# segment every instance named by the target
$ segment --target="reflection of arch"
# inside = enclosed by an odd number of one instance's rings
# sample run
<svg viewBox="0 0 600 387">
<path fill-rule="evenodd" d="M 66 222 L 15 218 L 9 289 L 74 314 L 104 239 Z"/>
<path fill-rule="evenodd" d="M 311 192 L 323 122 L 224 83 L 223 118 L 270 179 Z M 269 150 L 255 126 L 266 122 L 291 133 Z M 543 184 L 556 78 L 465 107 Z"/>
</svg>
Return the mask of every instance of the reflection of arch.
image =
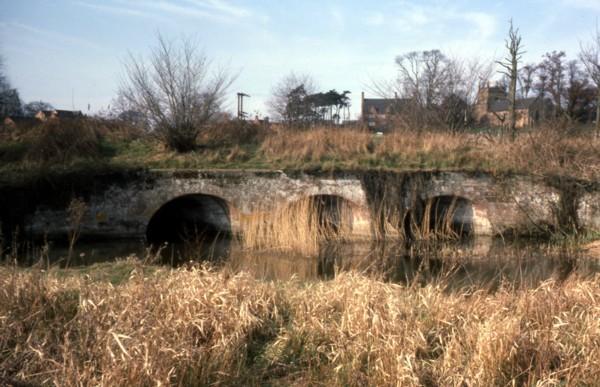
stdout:
<svg viewBox="0 0 600 387">
<path fill-rule="evenodd" d="M 202 240 L 211 241 L 217 238 L 229 237 L 231 233 L 231 223 L 228 205 L 224 200 L 216 196 L 201 194 L 189 194 L 174 199 L 166 203 L 155 212 L 148 224 L 146 232 L 147 242 L 152 245 L 159 245 L 165 243 L 177 243 Z"/>
<path fill-rule="evenodd" d="M 462 197 L 451 195 L 441 195 L 429 199 L 425 202 L 423 215 L 425 218 L 423 224 L 428 227 L 428 232 L 433 232 L 447 236 L 467 236 L 473 234 L 473 207 L 471 201 Z"/>
</svg>

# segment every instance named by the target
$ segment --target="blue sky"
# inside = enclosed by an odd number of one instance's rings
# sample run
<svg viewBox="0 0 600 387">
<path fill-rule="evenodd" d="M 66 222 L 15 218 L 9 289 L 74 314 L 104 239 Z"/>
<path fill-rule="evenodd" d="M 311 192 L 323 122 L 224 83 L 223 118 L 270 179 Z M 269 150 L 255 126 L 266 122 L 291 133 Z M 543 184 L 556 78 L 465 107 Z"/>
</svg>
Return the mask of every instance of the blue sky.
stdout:
<svg viewBox="0 0 600 387">
<path fill-rule="evenodd" d="M 511 17 L 520 29 L 526 49 L 525 61 L 538 61 L 545 51 L 565 50 L 570 58 L 576 57 L 580 40 L 588 39 L 600 15 L 600 0 L 445 1 L 441 0 L 414 1 L 392 0 L 367 1 L 201 0 L 0 0 L 0 53 L 5 59 L 6 70 L 13 85 L 19 89 L 23 101 L 46 100 L 58 108 L 71 108 L 73 100 L 76 109 L 97 111 L 107 107 L 115 96 L 127 52 L 144 55 L 155 42 L 157 31 L 170 38 L 186 37 L 195 39 L 217 66 L 227 67 L 239 76 L 231 89 L 226 108 L 233 112 L 235 108 L 235 93 L 240 90 L 252 96 L 245 104 L 251 115 L 256 111 L 266 115 L 265 103 L 274 84 L 291 71 L 311 74 L 321 89 L 352 90 L 354 115 L 359 110 L 361 90 L 367 90 L 373 80 L 394 79 L 394 56 L 408 51 L 438 48 L 451 56 L 491 59 L 503 55 L 503 40 Z"/>
</svg>

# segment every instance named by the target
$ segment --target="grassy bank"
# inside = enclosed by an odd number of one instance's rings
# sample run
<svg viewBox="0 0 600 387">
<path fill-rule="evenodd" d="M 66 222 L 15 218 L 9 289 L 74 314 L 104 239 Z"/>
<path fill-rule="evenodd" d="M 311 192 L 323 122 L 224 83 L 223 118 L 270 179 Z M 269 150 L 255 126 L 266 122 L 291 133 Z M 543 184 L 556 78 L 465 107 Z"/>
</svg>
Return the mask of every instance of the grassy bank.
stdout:
<svg viewBox="0 0 600 387">
<path fill-rule="evenodd" d="M 422 287 L 387 284 L 356 274 L 341 274 L 334 281 L 303 284 L 295 281 L 278 283 L 258 281 L 245 274 L 233 274 L 202 268 L 182 269 L 150 268 L 131 261 L 115 268 L 113 275 L 100 275 L 93 270 L 43 272 L 0 267 L 0 378 L 4 384 L 10 381 L 65 385 L 204 385 L 209 383 L 232 385 L 458 385 L 478 386 L 533 385 L 596 385 L 600 374 L 600 281 L 571 278 L 564 282 L 549 281 L 532 290 L 505 287 L 492 294 L 477 290 L 458 294 L 445 292 L 443 284 L 432 284 Z"/>
<path fill-rule="evenodd" d="M 246 168 L 323 170 L 342 169 L 380 169 L 398 170 L 421 169 L 455 169 L 561 175 L 593 180 L 600 179 L 600 143 L 587 128 L 571 128 L 548 125 L 531 130 L 522 130 L 514 142 L 507 136 L 494 131 L 470 131 L 454 134 L 442 131 L 420 130 L 395 130 L 380 136 L 363 129 L 320 127 L 305 130 L 293 129 L 276 129 L 230 123 L 219 127 L 210 128 L 203 132 L 196 150 L 183 154 L 169 150 L 146 134 L 99 121 L 81 121 L 64 126 L 42 126 L 5 136 L 0 147 L 0 173 L 4 181 L 19 180 L 36 173 L 73 168 L 84 168 L 93 173 L 95 164 L 103 168 Z"/>
</svg>

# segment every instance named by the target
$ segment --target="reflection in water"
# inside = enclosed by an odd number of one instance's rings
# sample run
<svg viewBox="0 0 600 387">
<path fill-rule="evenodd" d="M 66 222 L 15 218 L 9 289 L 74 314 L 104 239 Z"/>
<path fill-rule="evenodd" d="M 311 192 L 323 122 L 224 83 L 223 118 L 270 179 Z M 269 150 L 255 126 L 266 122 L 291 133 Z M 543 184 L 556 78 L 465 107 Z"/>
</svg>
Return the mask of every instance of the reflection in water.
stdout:
<svg viewBox="0 0 600 387">
<path fill-rule="evenodd" d="M 317 257 L 307 257 L 281 252 L 262 252 L 236 251 L 224 265 L 233 271 L 246 271 L 261 279 L 274 280 L 287 280 L 294 276 L 301 280 L 332 279 L 337 273 L 353 270 L 383 281 L 409 285 L 418 284 L 439 283 L 451 291 L 472 288 L 494 290 L 501 286 L 522 287 L 534 287 L 551 278 L 561 281 L 574 273 L 584 277 L 600 271 L 600 263 L 579 258 L 577 253 L 543 245 L 513 242 L 509 244 L 491 239 L 476 239 L 460 243 L 441 243 L 406 246 L 398 243 L 329 243 L 322 246 Z"/>
<path fill-rule="evenodd" d="M 476 238 L 458 242 L 412 244 L 396 243 L 368 243 L 331 242 L 321 244 L 318 255 L 308 256 L 293 252 L 272 250 L 256 251 L 241 248 L 237 243 L 222 239 L 209 243 L 167 246 L 161 250 L 162 259 L 176 264 L 182 262 L 176 259 L 180 254 L 194 261 L 210 261 L 232 272 L 246 271 L 260 279 L 271 280 L 287 280 L 294 277 L 302 281 L 325 280 L 334 278 L 337 273 L 353 270 L 379 280 L 403 284 L 416 285 L 439 283 L 451 292 L 467 289 L 484 289 L 492 291 L 502 286 L 533 287 L 548 279 L 563 280 L 574 273 L 581 276 L 588 276 L 600 271 L 600 261 L 585 258 L 575 251 L 569 251 L 537 242 L 514 241 L 507 243 L 499 239 L 485 238 Z M 78 244 L 74 255 L 79 259 L 73 264 L 89 264 L 134 255 L 145 257 L 149 251 L 141 241 L 115 241 L 108 243 Z M 66 255 L 66 250 L 55 246 L 50 249 L 50 259 L 55 262 Z"/>
</svg>

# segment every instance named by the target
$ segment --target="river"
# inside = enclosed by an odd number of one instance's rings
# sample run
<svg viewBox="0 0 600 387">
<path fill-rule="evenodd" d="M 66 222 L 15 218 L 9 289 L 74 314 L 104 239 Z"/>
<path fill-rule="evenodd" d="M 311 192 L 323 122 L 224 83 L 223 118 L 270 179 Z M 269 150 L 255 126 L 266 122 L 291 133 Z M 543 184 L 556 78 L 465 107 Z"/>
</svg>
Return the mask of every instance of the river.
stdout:
<svg viewBox="0 0 600 387">
<path fill-rule="evenodd" d="M 309 254 L 277 249 L 259 251 L 242 248 L 238 243 L 225 240 L 202 246 L 186 246 L 186 257 L 193 257 L 194 262 L 208 261 L 224 270 L 235 272 L 245 271 L 260 279 L 269 280 L 289 280 L 293 278 L 300 281 L 328 280 L 345 271 L 357 271 L 384 281 L 403 284 L 417 284 L 438 283 L 450 290 L 460 290 L 469 288 L 494 290 L 502 285 L 521 288 L 532 288 L 549 279 L 564 280 L 570 276 L 589 277 L 600 271 L 600 262 L 575 248 L 567 248 L 541 241 L 528 239 L 506 240 L 499 238 L 483 238 L 479 237 L 444 243 L 414 243 L 409 245 L 397 241 L 377 242 L 330 242 L 321 244 L 317 252 Z M 174 259 L 173 250 L 167 247 L 157 256 L 140 240 L 116 240 L 108 242 L 81 242 L 76 244 L 70 265 L 78 266 L 122 259 L 133 256 L 181 265 L 190 263 Z M 30 248 L 20 263 L 30 266 L 42 256 L 52 264 L 65 266 L 68 248 L 56 242 L 50 242 L 46 253 L 40 248 Z"/>
</svg>

